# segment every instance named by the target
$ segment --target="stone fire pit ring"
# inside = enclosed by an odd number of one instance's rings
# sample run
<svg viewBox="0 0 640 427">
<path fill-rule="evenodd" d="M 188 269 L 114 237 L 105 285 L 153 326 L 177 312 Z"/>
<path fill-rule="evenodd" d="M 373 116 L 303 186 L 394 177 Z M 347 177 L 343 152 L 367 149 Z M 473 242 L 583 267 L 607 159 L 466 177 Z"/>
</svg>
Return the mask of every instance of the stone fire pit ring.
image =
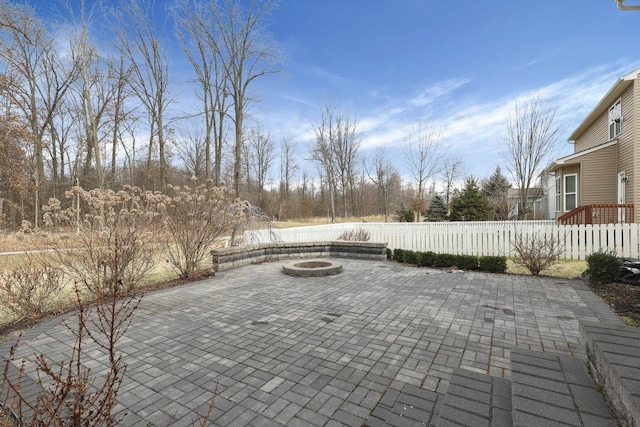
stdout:
<svg viewBox="0 0 640 427">
<path fill-rule="evenodd" d="M 306 260 L 302 260 L 287 264 L 283 266 L 283 273 L 291 276 L 304 277 L 315 277 L 331 275 L 335 275 L 342 272 L 342 264 L 335 261 L 323 259 L 310 259 Z"/>
</svg>

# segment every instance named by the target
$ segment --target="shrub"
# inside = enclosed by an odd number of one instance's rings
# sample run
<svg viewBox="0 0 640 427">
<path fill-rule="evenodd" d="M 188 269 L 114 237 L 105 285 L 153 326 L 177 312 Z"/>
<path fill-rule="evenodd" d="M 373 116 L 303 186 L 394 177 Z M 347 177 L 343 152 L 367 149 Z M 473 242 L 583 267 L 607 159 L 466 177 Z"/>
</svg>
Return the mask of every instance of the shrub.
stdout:
<svg viewBox="0 0 640 427">
<path fill-rule="evenodd" d="M 352 241 L 370 241 L 370 234 L 367 230 L 362 227 L 358 227 L 343 231 L 343 233 L 339 236 L 337 240 Z"/>
<path fill-rule="evenodd" d="M 622 271 L 622 263 L 621 259 L 617 257 L 615 251 L 612 251 L 600 249 L 600 250 L 591 254 L 586 257 L 587 265 L 586 275 L 591 283 L 598 284 L 604 284 L 614 282 L 619 278 Z"/>
<path fill-rule="evenodd" d="M 387 259 L 393 259 L 393 250 L 389 248 L 386 248 Z"/>
<path fill-rule="evenodd" d="M 28 262 L 24 266 L 0 272 L 0 299 L 5 307 L 18 317 L 38 317 L 44 313 L 51 310 L 54 302 L 64 287 L 62 273 L 59 269 L 48 266 L 39 266 L 28 257 Z"/>
<path fill-rule="evenodd" d="M 234 200 L 235 193 L 227 188 L 223 182 L 218 186 L 197 185 L 194 178 L 194 186 L 168 186 L 167 191 L 171 197 L 166 199 L 167 206 L 163 213 L 163 218 L 166 224 L 169 238 L 164 240 L 165 252 L 170 263 L 183 278 L 194 276 L 201 270 L 203 261 L 208 260 L 211 248 L 221 236 L 234 235 L 241 219 L 246 216 L 247 205 L 243 205 L 238 199 Z"/>
<path fill-rule="evenodd" d="M 455 265 L 459 268 L 463 270 L 478 270 L 478 257 L 471 255 L 457 255 Z"/>
<path fill-rule="evenodd" d="M 448 254 L 437 254 L 436 259 L 434 265 L 436 267 L 446 268 L 455 266 L 456 264 L 456 260 L 457 256 L 456 255 Z"/>
<path fill-rule="evenodd" d="M 514 259 L 515 263 L 528 269 L 532 275 L 538 275 L 541 271 L 546 269 L 556 263 L 564 251 L 564 247 L 561 243 L 559 239 L 552 235 L 544 235 L 540 233 L 536 233 L 524 236 L 521 234 L 516 233 L 513 244 L 516 255 Z"/>
<path fill-rule="evenodd" d="M 414 265 L 417 264 L 417 255 L 415 251 L 409 250 L 405 250 L 404 253 L 403 258 L 404 262 L 410 264 Z"/>
<path fill-rule="evenodd" d="M 43 220 L 46 227 L 67 226 L 75 226 L 79 251 L 68 251 L 63 243 L 57 242 L 54 251 L 55 267 L 62 268 L 71 279 L 84 284 L 91 292 L 98 293 L 98 288 L 109 289 L 116 293 L 125 292 L 135 287 L 146 278 L 157 262 L 155 258 L 158 234 L 161 230 L 161 220 L 160 213 L 164 210 L 166 198 L 160 194 L 142 190 L 137 187 L 126 186 L 118 192 L 112 190 L 98 189 L 87 191 L 76 185 L 64 194 L 76 206 L 60 211 L 57 207 L 60 202 L 56 199 L 49 199 L 49 205 L 43 207 Z"/>
<path fill-rule="evenodd" d="M 499 256 L 481 256 L 478 260 L 478 265 L 480 270 L 493 273 L 502 273 L 506 272 L 507 268 L 507 257 Z"/>
<path fill-rule="evenodd" d="M 393 253 L 393 259 L 396 261 L 400 262 L 404 262 L 404 250 L 402 249 L 396 248 Z"/>
<path fill-rule="evenodd" d="M 437 255 L 436 253 L 431 251 L 426 251 L 428 252 L 419 252 L 417 255 L 417 259 L 419 267 L 420 266 L 429 267 L 433 267 L 435 264 L 436 259 Z"/>
</svg>

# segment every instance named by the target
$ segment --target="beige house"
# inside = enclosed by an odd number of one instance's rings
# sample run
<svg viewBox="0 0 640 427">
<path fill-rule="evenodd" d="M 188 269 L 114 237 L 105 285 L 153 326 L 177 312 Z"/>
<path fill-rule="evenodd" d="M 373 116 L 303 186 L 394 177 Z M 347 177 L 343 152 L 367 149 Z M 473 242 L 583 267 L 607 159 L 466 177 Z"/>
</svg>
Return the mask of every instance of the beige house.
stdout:
<svg viewBox="0 0 640 427">
<path fill-rule="evenodd" d="M 634 211 L 634 205 L 640 204 L 640 68 L 619 79 L 583 121 L 568 138 L 569 142 L 574 144 L 574 153 L 556 160 L 545 170 L 549 192 L 548 197 L 554 201 L 549 204 L 556 213 L 550 212 L 550 217 L 555 217 L 562 223 L 601 223 L 640 222 L 639 212 Z"/>
</svg>

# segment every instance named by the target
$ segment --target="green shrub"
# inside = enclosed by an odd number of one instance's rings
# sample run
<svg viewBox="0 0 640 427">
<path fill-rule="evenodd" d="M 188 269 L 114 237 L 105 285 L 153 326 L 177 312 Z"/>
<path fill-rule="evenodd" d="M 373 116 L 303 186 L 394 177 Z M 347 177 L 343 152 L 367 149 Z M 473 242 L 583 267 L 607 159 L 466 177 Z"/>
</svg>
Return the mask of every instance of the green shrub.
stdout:
<svg viewBox="0 0 640 427">
<path fill-rule="evenodd" d="M 431 251 L 426 251 L 428 252 L 418 252 L 417 255 L 417 261 L 419 266 L 426 267 L 432 267 L 435 265 L 435 261 L 437 256 L 437 254 Z"/>
<path fill-rule="evenodd" d="M 403 254 L 403 259 L 405 263 L 414 265 L 417 264 L 417 255 L 415 251 L 409 250 L 405 250 Z"/>
<path fill-rule="evenodd" d="M 507 270 L 507 257 L 501 256 L 481 256 L 478 260 L 479 269 L 483 271 L 494 273 L 505 273 Z"/>
<path fill-rule="evenodd" d="M 437 254 L 434 266 L 437 267 L 446 268 L 455 266 L 457 257 L 456 255 L 448 254 Z"/>
<path fill-rule="evenodd" d="M 387 259 L 393 259 L 393 250 L 389 248 L 386 249 Z"/>
<path fill-rule="evenodd" d="M 586 257 L 587 265 L 586 275 L 591 283 L 600 284 L 612 283 L 618 280 L 622 271 L 622 260 L 618 257 L 614 251 L 600 249 L 599 251 L 591 254 Z"/>
<path fill-rule="evenodd" d="M 457 255 L 456 258 L 455 265 L 460 269 L 468 271 L 478 270 L 478 257 L 471 255 Z"/>
<path fill-rule="evenodd" d="M 400 262 L 404 262 L 404 251 L 403 249 L 395 248 L 393 254 L 393 259 L 396 261 Z"/>
</svg>

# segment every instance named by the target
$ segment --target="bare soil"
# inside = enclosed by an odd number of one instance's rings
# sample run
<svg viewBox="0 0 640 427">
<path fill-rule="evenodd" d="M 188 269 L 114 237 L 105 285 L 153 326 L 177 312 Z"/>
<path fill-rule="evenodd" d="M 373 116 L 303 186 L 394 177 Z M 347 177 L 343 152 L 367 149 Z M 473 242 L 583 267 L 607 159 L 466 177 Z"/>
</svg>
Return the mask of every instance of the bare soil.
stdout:
<svg viewBox="0 0 640 427">
<path fill-rule="evenodd" d="M 640 286 L 620 283 L 613 283 L 604 285 L 590 285 L 590 288 L 604 301 L 628 324 L 636 327 L 640 326 Z"/>
</svg>

